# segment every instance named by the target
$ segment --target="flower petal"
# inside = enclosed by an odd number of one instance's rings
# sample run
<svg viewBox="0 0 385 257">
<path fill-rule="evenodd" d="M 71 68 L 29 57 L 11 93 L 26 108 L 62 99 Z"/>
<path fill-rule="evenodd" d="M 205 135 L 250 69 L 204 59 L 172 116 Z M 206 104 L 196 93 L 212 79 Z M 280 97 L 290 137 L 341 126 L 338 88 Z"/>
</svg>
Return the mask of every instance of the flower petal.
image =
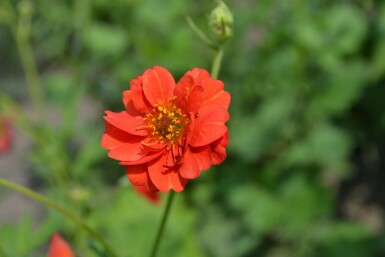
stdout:
<svg viewBox="0 0 385 257">
<path fill-rule="evenodd" d="M 227 127 L 223 124 L 229 119 L 229 115 L 226 109 L 218 106 L 211 105 L 207 105 L 201 108 L 200 107 L 198 114 L 200 115 L 195 120 L 195 122 L 190 142 L 189 143 L 191 146 L 196 147 L 207 145 L 211 143 L 219 138 L 227 131 Z"/>
<path fill-rule="evenodd" d="M 187 102 L 188 96 L 195 83 L 193 78 L 189 75 L 185 74 L 178 82 L 174 89 L 174 94 L 177 98 L 176 100 L 179 107 L 184 109 L 185 106 Z"/>
<path fill-rule="evenodd" d="M 167 170 L 164 166 L 166 162 L 167 154 L 164 154 L 159 157 L 153 160 L 148 163 L 148 169 L 149 175 L 151 180 L 158 189 L 163 192 L 168 192 L 171 188 L 168 177 L 166 172 Z"/>
<path fill-rule="evenodd" d="M 126 173 L 129 180 L 132 184 L 136 186 L 143 187 L 148 191 L 156 192 L 159 191 L 154 185 L 151 181 L 149 176 L 148 173 L 147 165 L 145 164 L 141 164 L 143 165 L 126 166 Z"/>
<path fill-rule="evenodd" d="M 109 123 L 106 123 L 106 130 L 103 135 L 101 143 L 102 147 L 109 150 L 108 156 L 114 159 L 125 161 L 135 161 L 140 159 L 148 153 L 148 150 L 145 149 L 140 142 L 142 141 L 143 137 L 130 134 L 115 127 Z"/>
<path fill-rule="evenodd" d="M 170 183 L 171 187 L 175 192 L 179 192 L 183 191 L 185 187 L 189 180 L 182 177 L 181 176 L 175 169 L 171 169 L 173 170 L 170 170 L 168 176 Z"/>
<path fill-rule="evenodd" d="M 140 165 L 128 166 L 126 166 L 126 173 L 130 182 L 135 185 L 139 186 L 143 186 L 147 185 L 148 176 L 147 171 L 147 166 L 144 164 Z"/>
<path fill-rule="evenodd" d="M 203 88 L 200 86 L 195 86 L 191 91 L 189 95 L 187 104 L 185 108 L 185 111 L 188 113 L 192 112 L 195 114 L 201 106 L 203 98 Z"/>
<path fill-rule="evenodd" d="M 0 154 L 2 154 L 8 151 L 10 148 L 12 144 L 14 135 L 13 136 L 13 131 L 9 119 L 3 116 L 0 116 Z"/>
<path fill-rule="evenodd" d="M 124 105 L 126 108 L 127 113 L 132 116 L 140 116 L 143 114 L 138 110 L 137 110 L 135 106 L 134 107 L 132 92 L 131 90 L 126 90 L 124 91 L 123 92 L 123 101 Z"/>
<path fill-rule="evenodd" d="M 111 158 L 122 161 L 136 161 L 142 158 L 148 154 L 148 150 L 145 149 L 140 142 L 136 142 L 138 143 L 123 144 L 112 149 L 108 152 L 108 156 Z"/>
<path fill-rule="evenodd" d="M 49 248 L 48 253 L 48 257 L 75 257 L 75 256 L 67 242 L 57 233 L 54 233 L 51 239 L 50 247 Z"/>
<path fill-rule="evenodd" d="M 132 143 L 136 142 L 141 139 L 141 137 L 133 135 L 130 134 L 119 129 L 108 123 L 106 123 L 106 130 L 102 137 L 101 144 L 102 147 L 106 149 L 112 149 L 126 143 Z"/>
<path fill-rule="evenodd" d="M 174 90 L 174 95 L 177 97 L 176 102 L 177 100 L 177 105 L 181 108 L 187 113 L 193 112 L 195 114 L 201 105 L 201 104 L 203 100 L 203 88 L 200 86 L 195 86 L 194 83 L 195 83 L 193 78 L 189 75 L 184 75 L 178 82 Z"/>
<path fill-rule="evenodd" d="M 190 147 L 190 150 L 197 162 L 201 171 L 209 169 L 212 163 L 211 152 L 210 147 L 208 146 L 204 146 L 200 147 Z"/>
<path fill-rule="evenodd" d="M 124 111 L 117 113 L 109 111 L 105 111 L 106 116 L 104 116 L 104 118 L 107 122 L 120 129 L 131 134 L 141 136 L 145 136 L 148 134 L 147 130 L 137 130 L 138 127 L 143 125 L 145 124 L 143 118 L 135 117 L 134 117 L 130 115 L 125 111 Z"/>
<path fill-rule="evenodd" d="M 140 112 L 143 113 L 150 109 L 151 107 L 150 103 L 147 100 L 145 96 L 143 91 L 142 76 L 138 76 L 138 77 L 130 81 L 130 87 L 132 94 L 132 98 L 134 107 Z"/>
<path fill-rule="evenodd" d="M 184 155 L 183 162 L 179 169 L 179 172 L 182 177 L 188 179 L 194 179 L 198 177 L 200 175 L 201 171 L 201 170 L 197 161 L 193 154 L 191 152 L 189 148 L 188 148 Z"/>
<path fill-rule="evenodd" d="M 202 86 L 204 92 L 203 96 L 202 107 L 205 105 L 213 104 L 221 106 L 226 109 L 229 107 L 230 99 L 230 94 L 224 91 L 224 85 L 222 81 L 215 79 L 211 78 L 209 74 L 206 70 L 199 68 L 195 68 L 185 74 L 191 76 L 194 80 L 194 84 Z"/>
<path fill-rule="evenodd" d="M 230 100 L 231 98 L 229 93 L 225 91 L 220 91 L 215 94 L 208 97 L 208 94 L 205 94 L 205 98 L 202 102 L 201 107 L 205 106 L 206 105 L 215 105 L 220 106 L 225 109 L 228 109 L 230 102 Z"/>
<path fill-rule="evenodd" d="M 122 161 L 118 164 L 125 165 L 129 166 L 147 163 L 153 160 L 158 157 L 164 153 L 164 151 L 160 151 L 158 152 L 151 152 L 142 158 L 135 161 Z"/>
<path fill-rule="evenodd" d="M 186 75 L 190 75 L 194 79 L 197 84 L 202 84 L 202 80 L 210 77 L 210 74 L 205 70 L 201 68 L 196 67 L 186 73 Z"/>
<path fill-rule="evenodd" d="M 182 178 L 178 172 L 172 168 L 165 167 L 169 153 L 166 153 L 161 156 L 148 163 L 148 170 L 151 180 L 158 189 L 163 192 L 167 192 L 172 189 L 177 192 L 179 192 L 183 190 L 189 179 Z"/>
<path fill-rule="evenodd" d="M 228 132 L 226 132 L 223 136 L 223 137 L 217 140 L 210 144 L 211 154 L 212 158 L 212 162 L 214 165 L 219 164 L 224 161 L 224 160 L 226 157 L 226 148 L 228 144 Z"/>
<path fill-rule="evenodd" d="M 201 147 L 189 147 L 185 153 L 184 155 L 183 162 L 179 169 L 179 171 L 182 177 L 188 179 L 192 179 L 196 178 L 200 175 L 201 171 L 209 169 L 211 165 L 212 161 L 210 147 L 208 146 L 205 146 Z"/>
<path fill-rule="evenodd" d="M 176 98 L 178 106 L 183 109 L 185 113 L 189 113 L 192 112 L 195 114 L 198 110 L 203 100 L 203 88 L 200 86 L 194 86 L 194 81 L 192 77 L 188 75 L 184 75 L 178 82 L 175 88 L 174 93 L 177 98 Z"/>
<path fill-rule="evenodd" d="M 143 91 L 146 98 L 151 105 L 154 106 L 159 102 L 157 101 L 167 102 L 169 98 L 173 97 L 173 92 L 175 85 L 175 81 L 172 75 L 164 68 L 156 65 L 153 69 L 148 69 L 144 72 L 143 77 Z"/>
</svg>

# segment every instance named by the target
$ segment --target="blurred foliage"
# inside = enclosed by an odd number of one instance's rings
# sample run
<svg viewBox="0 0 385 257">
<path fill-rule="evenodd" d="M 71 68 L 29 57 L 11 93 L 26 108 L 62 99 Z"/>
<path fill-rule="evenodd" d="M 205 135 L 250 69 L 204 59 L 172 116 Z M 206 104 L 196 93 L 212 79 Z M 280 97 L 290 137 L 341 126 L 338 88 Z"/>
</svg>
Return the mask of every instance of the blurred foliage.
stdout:
<svg viewBox="0 0 385 257">
<path fill-rule="evenodd" d="M 228 0 L 227 4 L 235 16 L 233 36 L 226 46 L 220 77 L 232 95 L 228 158 L 223 164 L 203 173 L 199 179 L 190 182 L 186 190 L 177 196 L 159 256 L 205 256 L 228 257 L 234 256 L 299 257 L 351 257 L 384 256 L 385 166 L 385 2 L 372 0 L 334 1 L 309 0 L 281 1 Z M 122 168 L 108 159 L 99 144 L 103 128 L 102 109 L 117 111 L 122 108 L 121 92 L 128 88 L 128 82 L 149 67 L 160 65 L 167 67 L 178 78 L 195 66 L 210 69 L 213 54 L 188 27 L 185 17 L 190 15 L 201 28 L 208 30 L 208 15 L 215 5 L 214 1 L 77 0 L 47 1 L 13 1 L 10 9 L 5 0 L 0 0 L 0 15 L 1 89 L 28 110 L 28 102 L 17 49 L 9 24 L 18 20 L 20 2 L 29 2 L 33 7 L 30 38 L 48 106 L 53 117 L 47 116 L 44 123 L 34 125 L 32 136 L 36 146 L 30 156 L 30 162 L 47 195 L 75 211 L 100 232 L 122 257 L 147 255 L 165 202 L 153 207 L 130 189 Z M 41 256 L 43 243 L 48 241 L 50 232 L 59 231 L 66 236 L 79 256 L 98 256 L 98 245 L 76 226 L 59 214 L 48 211 L 38 230 L 32 228 L 28 215 L 17 225 L 0 225 L 0 246 L 8 257 Z M 380 222 L 375 228 L 368 223 L 369 216 L 359 217 L 345 207 L 355 200 L 352 193 L 359 186 L 368 190 L 360 210 L 366 214 L 369 204 L 380 211 Z M 96 112 L 97 120 L 88 118 L 88 114 Z"/>
</svg>

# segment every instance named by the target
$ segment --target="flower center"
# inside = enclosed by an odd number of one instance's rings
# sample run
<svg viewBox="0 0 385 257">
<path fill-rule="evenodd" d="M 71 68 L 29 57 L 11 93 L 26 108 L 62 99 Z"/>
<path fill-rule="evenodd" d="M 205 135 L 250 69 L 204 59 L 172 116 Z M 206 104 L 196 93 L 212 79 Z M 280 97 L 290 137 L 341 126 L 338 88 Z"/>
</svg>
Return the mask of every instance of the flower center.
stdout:
<svg viewBox="0 0 385 257">
<path fill-rule="evenodd" d="M 156 138 L 162 143 L 166 141 L 172 144 L 178 141 L 182 135 L 185 127 L 189 121 L 188 116 L 183 113 L 181 109 L 176 106 L 174 102 L 175 98 L 176 97 L 169 99 L 168 105 L 160 101 L 159 101 L 152 110 L 145 114 L 144 120 L 147 121 L 148 127 L 152 136 Z"/>
</svg>

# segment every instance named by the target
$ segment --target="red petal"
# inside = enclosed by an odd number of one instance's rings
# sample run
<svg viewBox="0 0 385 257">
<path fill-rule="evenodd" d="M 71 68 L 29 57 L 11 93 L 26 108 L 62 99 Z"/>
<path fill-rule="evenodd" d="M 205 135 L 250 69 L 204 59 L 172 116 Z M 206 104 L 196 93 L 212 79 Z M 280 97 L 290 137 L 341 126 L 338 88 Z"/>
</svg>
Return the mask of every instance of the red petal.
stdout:
<svg viewBox="0 0 385 257">
<path fill-rule="evenodd" d="M 195 86 L 190 93 L 189 97 L 188 98 L 187 107 L 186 105 L 185 110 L 187 113 L 192 112 L 195 114 L 201 106 L 203 98 L 203 88 L 199 86 Z"/>
<path fill-rule="evenodd" d="M 124 91 L 123 92 L 123 102 L 126 108 L 127 113 L 132 116 L 140 116 L 143 114 L 138 110 L 136 109 L 133 102 L 132 91 L 128 90 Z"/>
<path fill-rule="evenodd" d="M 126 173 L 130 182 L 131 182 L 135 190 L 138 192 L 148 200 L 156 204 L 159 200 L 159 196 L 156 192 L 160 191 L 153 185 L 153 184 L 150 180 L 147 169 L 147 165 L 136 165 L 134 166 L 126 166 Z"/>
<path fill-rule="evenodd" d="M 168 154 L 167 152 L 158 158 L 148 163 L 148 169 L 149 175 L 151 180 L 158 189 L 163 192 L 167 192 L 171 189 L 177 192 L 179 192 L 183 190 L 188 181 L 188 180 L 181 177 L 179 173 L 175 170 L 171 168 L 167 168 L 164 166 L 167 162 Z"/>
<path fill-rule="evenodd" d="M 148 176 L 147 171 L 147 166 L 143 164 L 142 165 L 126 166 L 126 173 L 131 183 L 138 186 L 143 186 L 147 185 Z"/>
<path fill-rule="evenodd" d="M 141 136 L 145 136 L 148 134 L 147 130 L 137 130 L 138 127 L 143 125 L 145 124 L 143 118 L 137 118 L 130 115 L 125 111 L 124 111 L 117 113 L 109 111 L 105 111 L 106 116 L 104 116 L 104 119 L 111 124 L 116 127 L 122 130 L 131 134 Z"/>
<path fill-rule="evenodd" d="M 156 65 L 153 69 L 149 69 L 144 72 L 143 77 L 143 88 L 144 94 L 149 103 L 153 106 L 159 102 L 157 101 L 167 102 L 169 98 L 173 97 L 173 91 L 175 86 L 175 82 L 173 76 L 164 68 Z"/>
<path fill-rule="evenodd" d="M 212 158 L 212 163 L 216 165 L 217 164 L 221 164 L 219 163 L 223 162 L 226 157 L 226 148 L 228 144 L 228 132 L 226 132 L 223 137 L 213 142 L 210 146 Z"/>
<path fill-rule="evenodd" d="M 183 162 L 179 169 L 179 172 L 182 177 L 188 179 L 193 179 L 197 178 L 200 174 L 201 172 L 201 168 L 200 170 L 199 165 L 193 154 L 191 152 L 188 148 L 184 155 Z"/>
<path fill-rule="evenodd" d="M 145 164 L 141 164 L 143 165 L 126 166 L 126 173 L 130 182 L 134 185 L 139 187 L 143 187 L 148 191 L 156 192 L 159 191 L 153 184 L 150 179 L 148 172 L 147 165 Z"/>
<path fill-rule="evenodd" d="M 186 185 L 189 180 L 182 177 L 181 176 L 176 170 L 172 169 L 173 170 L 169 171 L 168 177 L 170 182 L 171 187 L 175 192 L 179 192 L 183 191 Z"/>
<path fill-rule="evenodd" d="M 138 77 L 130 81 L 130 87 L 132 94 L 132 98 L 134 107 L 140 112 L 146 112 L 149 108 L 150 110 L 151 106 L 148 102 L 144 95 L 143 88 L 142 80 L 142 76 L 138 76 Z"/>
<path fill-rule="evenodd" d="M 202 102 L 203 98 L 203 88 L 199 86 L 194 86 L 194 81 L 192 77 L 188 75 L 184 75 L 178 82 L 175 88 L 174 93 L 177 98 L 177 105 L 185 111 L 185 113 L 193 112 L 195 114 L 199 108 Z"/>
<path fill-rule="evenodd" d="M 144 148 L 140 142 L 140 140 L 138 143 L 134 144 L 123 144 L 110 150 L 107 155 L 111 158 L 122 161 L 136 161 L 140 159 L 141 159 L 148 154 L 148 150 L 144 149 Z"/>
<path fill-rule="evenodd" d="M 190 150 L 197 162 L 201 171 L 209 169 L 212 163 L 211 152 L 210 147 L 208 146 L 205 146 L 201 147 L 190 147 Z"/>
<path fill-rule="evenodd" d="M 110 150 L 108 156 L 114 159 L 125 161 L 135 161 L 140 159 L 148 153 L 148 150 L 145 149 L 140 142 L 142 141 L 142 137 L 129 134 L 119 129 L 108 123 L 106 123 L 106 130 L 102 138 L 101 144 L 103 148 Z"/>
<path fill-rule="evenodd" d="M 164 154 L 159 157 L 155 159 L 148 163 L 148 169 L 149 175 L 151 180 L 158 189 L 163 192 L 167 192 L 169 191 L 171 187 L 169 183 L 168 177 L 165 173 L 167 169 L 164 166 L 166 162 L 167 155 L 165 154 Z"/>
<path fill-rule="evenodd" d="M 228 109 L 230 102 L 230 98 L 231 98 L 229 93 L 225 91 L 221 91 L 211 96 L 210 97 L 203 100 L 201 107 L 205 106 L 206 105 L 215 105 L 220 106 L 225 109 Z M 206 93 L 205 97 L 209 96 Z"/>
<path fill-rule="evenodd" d="M 201 68 L 196 68 L 198 67 L 194 68 L 190 71 L 189 71 L 185 74 L 192 76 L 196 82 L 198 84 L 202 84 L 202 80 L 210 77 L 210 74 L 205 70 Z"/>
<path fill-rule="evenodd" d="M 67 242 L 62 238 L 61 237 L 58 233 L 54 233 L 51 240 L 50 246 L 48 252 L 48 257 L 75 257 L 75 256 Z"/>
<path fill-rule="evenodd" d="M 223 124 L 229 119 L 229 115 L 226 109 L 224 109 L 218 106 L 211 105 L 207 105 L 199 109 L 198 114 L 200 115 L 196 118 L 192 134 L 191 139 L 189 143 L 193 146 L 196 147 L 207 145 L 211 143 L 219 138 L 227 131 L 227 127 Z"/>
<path fill-rule="evenodd" d="M 190 75 L 194 80 L 194 84 L 202 86 L 204 92 L 202 106 L 212 104 L 219 105 L 226 109 L 229 107 L 230 99 L 230 94 L 224 91 L 223 92 L 224 86 L 222 81 L 211 78 L 209 74 L 206 70 L 198 68 L 194 68 L 194 69 L 186 73 L 186 75 Z"/>
<path fill-rule="evenodd" d="M 177 105 L 185 111 L 185 113 L 193 112 L 195 114 L 201 105 L 203 98 L 203 88 L 199 86 L 194 86 L 194 81 L 192 77 L 188 75 L 184 75 L 178 82 L 178 83 L 175 88 L 174 93 L 177 98 Z"/>
<path fill-rule="evenodd" d="M 101 141 L 101 146 L 106 149 L 111 149 L 126 143 L 136 143 L 142 139 L 143 139 L 143 137 L 130 134 L 124 131 L 119 129 L 107 122 L 105 125 L 106 129 Z"/>
<path fill-rule="evenodd" d="M 183 109 L 185 108 L 190 92 L 194 85 L 194 80 L 191 76 L 187 75 L 184 75 L 178 82 L 174 90 L 174 94 L 177 98 L 176 100 L 179 107 Z"/>
<path fill-rule="evenodd" d="M 156 152 L 150 153 L 142 158 L 135 161 L 122 161 L 118 164 L 124 165 L 126 165 L 128 166 L 142 164 L 147 163 L 153 160 L 158 157 L 164 153 L 164 151 L 158 151 L 160 152 Z"/>
<path fill-rule="evenodd" d="M 4 117 L 0 117 L 0 154 L 7 152 L 10 148 L 12 144 L 14 135 L 13 136 L 13 131 L 9 120 L 8 119 Z"/>
</svg>

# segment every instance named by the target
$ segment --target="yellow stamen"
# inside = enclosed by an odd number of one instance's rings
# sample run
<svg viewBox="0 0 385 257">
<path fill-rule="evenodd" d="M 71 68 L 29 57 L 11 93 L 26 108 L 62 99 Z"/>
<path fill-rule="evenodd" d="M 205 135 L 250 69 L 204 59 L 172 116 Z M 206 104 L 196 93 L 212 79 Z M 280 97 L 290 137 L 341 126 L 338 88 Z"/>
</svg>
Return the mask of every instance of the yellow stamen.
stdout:
<svg viewBox="0 0 385 257">
<path fill-rule="evenodd" d="M 165 142 L 166 141 L 172 144 L 177 143 L 183 133 L 185 127 L 189 121 L 188 116 L 183 114 L 182 110 L 175 105 L 174 100 L 177 98 L 175 97 L 169 99 L 167 103 L 163 103 L 162 101 L 158 101 L 154 108 L 145 114 L 144 120 L 148 123 L 142 126 L 148 129 L 150 135 L 161 142 Z"/>
</svg>

